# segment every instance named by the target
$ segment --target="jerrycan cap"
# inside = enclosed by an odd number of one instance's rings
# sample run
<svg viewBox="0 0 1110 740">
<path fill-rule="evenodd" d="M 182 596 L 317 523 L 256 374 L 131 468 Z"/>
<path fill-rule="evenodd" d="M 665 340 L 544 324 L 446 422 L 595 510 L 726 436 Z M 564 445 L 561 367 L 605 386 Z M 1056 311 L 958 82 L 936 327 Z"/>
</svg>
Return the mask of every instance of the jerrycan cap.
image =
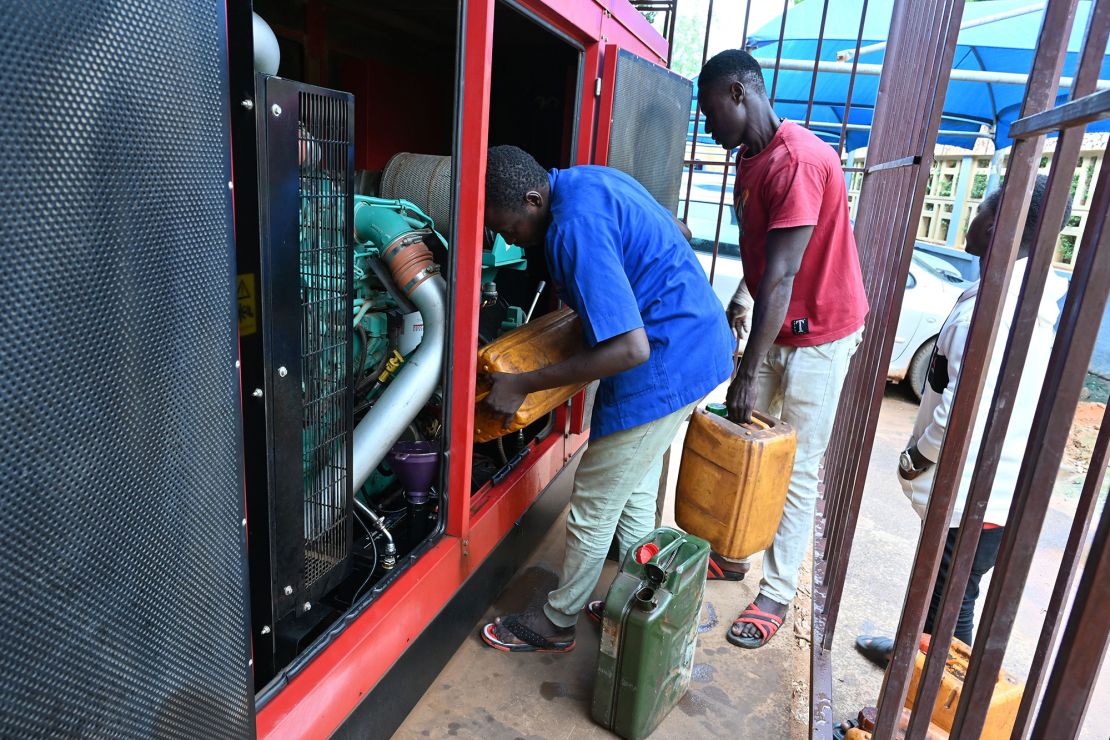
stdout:
<svg viewBox="0 0 1110 740">
<path fill-rule="evenodd" d="M 660 548 L 654 543 L 650 542 L 643 545 L 637 549 L 634 556 L 637 563 L 641 565 L 645 565 L 658 553 Z"/>
<path fill-rule="evenodd" d="M 727 406 L 722 403 L 708 403 L 705 408 L 706 412 L 720 417 L 727 418 L 728 416 Z"/>
</svg>

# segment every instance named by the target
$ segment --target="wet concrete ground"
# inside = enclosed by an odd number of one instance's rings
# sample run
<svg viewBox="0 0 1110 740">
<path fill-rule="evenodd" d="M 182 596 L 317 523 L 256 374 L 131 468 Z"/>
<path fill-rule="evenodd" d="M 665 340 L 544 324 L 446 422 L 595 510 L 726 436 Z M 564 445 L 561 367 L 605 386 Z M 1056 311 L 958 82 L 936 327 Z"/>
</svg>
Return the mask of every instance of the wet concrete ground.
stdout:
<svg viewBox="0 0 1110 740">
<path fill-rule="evenodd" d="M 590 720 L 590 706 L 598 656 L 599 627 L 583 614 L 577 626 L 577 647 L 570 655 L 510 654 L 488 648 L 480 639 L 478 624 L 396 734 L 394 738 L 481 738 L 485 740 L 603 738 L 614 736 Z M 759 650 L 744 650 L 727 643 L 725 633 L 738 612 L 754 598 L 759 578 L 758 557 L 747 580 L 739 583 L 707 582 L 691 689 L 651 737 L 666 740 L 691 740 L 695 738 L 808 738 L 808 643 L 793 638 L 796 620 L 808 639 L 809 618 L 793 614 L 769 645 Z M 539 603 L 556 583 L 563 550 L 564 530 L 562 520 L 550 532 L 483 621 Z M 608 562 L 594 596 L 601 599 L 616 570 L 616 563 Z M 671 495 L 681 446 L 682 433 L 672 453 Z"/>
<path fill-rule="evenodd" d="M 576 651 L 567 655 L 509 654 L 487 648 L 478 636 L 479 623 L 395 735 L 400 739 L 453 737 L 495 740 L 613 737 L 589 718 L 598 646 L 598 628 L 583 614 L 578 626 Z M 808 738 L 809 666 L 809 599 L 807 567 L 800 596 L 779 634 L 764 648 L 748 652 L 726 642 L 724 634 L 738 610 L 750 602 L 758 587 L 760 564 L 758 556 L 747 580 L 741 583 L 708 583 L 691 690 L 653 736 L 664 740 L 706 738 Z M 896 627 L 915 550 L 919 521 L 894 479 L 897 456 L 910 432 L 916 408 L 901 389 L 890 387 L 884 400 L 833 652 L 835 717 L 851 717 L 862 705 L 875 704 L 883 673 L 856 654 L 851 644 L 858 633 L 891 634 Z M 1054 497 L 1005 666 L 1020 677 L 1027 671 L 1070 524 L 1073 505 L 1064 495 Z M 540 600 L 555 583 L 562 556 L 564 530 L 560 522 L 549 533 L 483 622 Z M 1101 710 L 1110 699 L 1110 670 L 1104 666 L 1082 738 L 1110 738 L 1110 713 Z M 608 562 L 595 597 L 601 598 L 617 567 Z M 672 496 L 680 443 L 672 451 Z"/>
</svg>

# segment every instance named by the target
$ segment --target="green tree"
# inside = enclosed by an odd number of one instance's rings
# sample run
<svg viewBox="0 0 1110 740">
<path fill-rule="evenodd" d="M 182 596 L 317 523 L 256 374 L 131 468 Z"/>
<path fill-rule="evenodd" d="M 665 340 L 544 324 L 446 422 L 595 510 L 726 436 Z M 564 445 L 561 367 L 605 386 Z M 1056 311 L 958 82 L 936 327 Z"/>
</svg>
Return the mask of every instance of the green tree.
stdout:
<svg viewBox="0 0 1110 740">
<path fill-rule="evenodd" d="M 704 45 L 706 12 L 680 14 L 675 22 L 671 68 L 676 72 L 690 79 L 695 79 L 700 70 Z"/>
<path fill-rule="evenodd" d="M 972 199 L 981 199 L 985 193 L 989 175 L 982 173 L 975 174 L 970 196 Z"/>
<path fill-rule="evenodd" d="M 1074 235 L 1061 235 L 1059 242 L 1058 256 L 1061 263 L 1070 264 L 1073 262 L 1075 251 L 1075 243 L 1076 239 Z"/>
</svg>

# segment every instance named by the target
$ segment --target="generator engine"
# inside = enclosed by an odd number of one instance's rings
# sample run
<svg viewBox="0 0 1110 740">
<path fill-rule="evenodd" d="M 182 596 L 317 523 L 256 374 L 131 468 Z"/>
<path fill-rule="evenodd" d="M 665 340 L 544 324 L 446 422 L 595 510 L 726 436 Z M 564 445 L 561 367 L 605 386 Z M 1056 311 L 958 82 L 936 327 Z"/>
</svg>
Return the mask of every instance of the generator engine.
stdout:
<svg viewBox="0 0 1110 740">
<path fill-rule="evenodd" d="M 400 153 L 388 161 L 370 194 L 355 193 L 352 98 L 349 94 L 259 74 L 257 82 L 260 170 L 261 191 L 260 290 L 262 297 L 258 338 L 247 341 L 243 367 L 267 379 L 245 416 L 253 439 L 265 439 L 267 465 L 248 472 L 248 501 L 251 508 L 253 561 L 270 567 L 255 569 L 252 601 L 258 618 L 258 674 L 268 677 L 296 669 L 309 647 L 342 616 L 367 603 L 366 594 L 384 587 L 434 536 L 444 516 L 439 480 L 445 451 L 443 382 L 450 324 L 448 286 L 441 272 L 450 269 L 450 157 Z M 489 232 L 483 245 L 479 346 L 525 323 L 544 283 L 528 273 L 524 250 Z M 524 433 L 474 447 L 472 485 L 475 490 L 507 471 L 528 447 Z"/>
</svg>

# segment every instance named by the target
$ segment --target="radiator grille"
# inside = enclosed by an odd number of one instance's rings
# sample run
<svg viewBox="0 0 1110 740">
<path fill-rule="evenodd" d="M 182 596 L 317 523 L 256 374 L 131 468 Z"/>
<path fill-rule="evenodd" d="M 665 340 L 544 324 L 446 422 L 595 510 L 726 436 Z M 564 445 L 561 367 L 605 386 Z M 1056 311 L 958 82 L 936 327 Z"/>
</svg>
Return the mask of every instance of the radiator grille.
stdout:
<svg viewBox="0 0 1110 740">
<path fill-rule="evenodd" d="M 303 390 L 303 419 L 305 544 L 304 585 L 309 588 L 349 555 L 349 540 L 346 536 L 350 515 L 348 453 L 348 398 L 351 387 L 348 348 L 351 337 L 350 233 L 346 217 L 350 204 L 343 187 L 349 143 L 346 139 L 348 110 L 343 100 L 303 91 L 298 94 L 300 112 L 298 134 L 300 164 L 299 185 L 300 211 L 299 226 L 301 298 L 301 374 Z"/>
<path fill-rule="evenodd" d="M 692 97 L 692 83 L 685 78 L 622 49 L 617 62 L 608 159 L 608 165 L 629 174 L 640 182 L 661 204 L 672 212 L 677 211 Z"/>
</svg>

